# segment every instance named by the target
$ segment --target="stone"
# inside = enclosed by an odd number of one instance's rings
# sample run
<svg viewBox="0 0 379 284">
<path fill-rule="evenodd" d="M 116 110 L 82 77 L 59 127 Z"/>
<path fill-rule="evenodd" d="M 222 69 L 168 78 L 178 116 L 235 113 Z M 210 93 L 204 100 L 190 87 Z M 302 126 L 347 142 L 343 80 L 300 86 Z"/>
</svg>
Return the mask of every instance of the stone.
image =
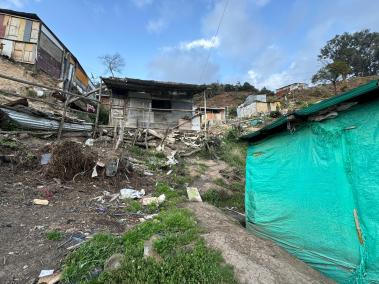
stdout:
<svg viewBox="0 0 379 284">
<path fill-rule="evenodd" d="M 118 253 L 113 255 L 105 261 L 104 267 L 104 271 L 111 271 L 119 269 L 122 265 L 122 263 L 124 259 L 124 255 Z"/>
</svg>

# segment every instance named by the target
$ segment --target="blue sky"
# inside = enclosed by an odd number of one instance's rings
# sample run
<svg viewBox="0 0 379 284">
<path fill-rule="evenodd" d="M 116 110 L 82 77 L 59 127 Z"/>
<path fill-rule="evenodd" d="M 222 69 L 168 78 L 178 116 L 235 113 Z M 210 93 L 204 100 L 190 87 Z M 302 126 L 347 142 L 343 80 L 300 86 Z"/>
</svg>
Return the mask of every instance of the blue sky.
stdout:
<svg viewBox="0 0 379 284">
<path fill-rule="evenodd" d="M 378 32 L 379 24 L 377 0 L 321 0 L 317 1 L 303 0 L 127 0 L 0 0 L 0 7 L 37 13 L 76 56 L 89 74 L 104 75 L 104 70 L 98 57 L 105 54 L 120 53 L 124 58 L 126 64 L 120 76 L 125 76 L 138 78 L 195 83 L 214 82 L 234 83 L 247 81 L 260 88 L 264 86 L 273 89 L 292 82 L 308 81 L 320 66 L 317 56 L 321 47 L 336 34 L 358 31 L 365 27 Z M 217 37 L 214 37 L 225 6 L 226 11 Z M 206 64 L 208 55 L 210 61 Z"/>
</svg>

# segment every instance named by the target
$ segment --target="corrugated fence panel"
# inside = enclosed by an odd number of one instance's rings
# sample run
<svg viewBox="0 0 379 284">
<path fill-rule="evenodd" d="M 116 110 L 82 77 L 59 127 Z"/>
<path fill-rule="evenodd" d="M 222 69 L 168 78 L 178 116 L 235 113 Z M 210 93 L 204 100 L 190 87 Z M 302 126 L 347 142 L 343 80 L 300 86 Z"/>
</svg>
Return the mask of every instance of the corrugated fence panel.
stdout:
<svg viewBox="0 0 379 284">
<path fill-rule="evenodd" d="M 7 39 L 18 40 L 18 32 L 20 24 L 20 18 L 10 17 L 8 26 L 6 30 L 6 37 Z"/>
<path fill-rule="evenodd" d="M 2 53 L 0 54 L 10 57 L 12 56 L 13 48 L 13 41 L 5 39 L 2 39 L 1 42 L 3 44 Z"/>
</svg>

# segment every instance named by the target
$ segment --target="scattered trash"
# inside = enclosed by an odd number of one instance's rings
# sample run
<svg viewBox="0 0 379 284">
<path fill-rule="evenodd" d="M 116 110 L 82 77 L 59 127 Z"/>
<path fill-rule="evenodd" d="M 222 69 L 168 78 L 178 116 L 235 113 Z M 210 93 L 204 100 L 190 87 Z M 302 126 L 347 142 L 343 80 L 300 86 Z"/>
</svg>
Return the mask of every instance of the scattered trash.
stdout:
<svg viewBox="0 0 379 284">
<path fill-rule="evenodd" d="M 38 205 L 45 205 L 45 206 L 49 204 L 49 201 L 47 200 L 37 199 L 33 199 L 33 204 Z"/>
<path fill-rule="evenodd" d="M 153 176 L 154 174 L 150 172 L 146 171 L 144 171 L 144 175 L 147 176 Z"/>
<path fill-rule="evenodd" d="M 105 163 L 100 161 L 99 161 L 95 164 L 98 166 L 104 168 L 105 167 Z"/>
<path fill-rule="evenodd" d="M 120 190 L 120 199 L 138 199 L 142 198 L 145 194 L 145 192 L 143 188 L 141 191 L 139 191 L 129 188 L 125 188 Z"/>
<path fill-rule="evenodd" d="M 174 170 L 169 170 L 166 175 L 170 175 L 173 171 Z"/>
<path fill-rule="evenodd" d="M 142 199 L 142 205 L 145 206 L 153 204 L 156 204 L 157 206 L 161 204 L 165 201 L 166 197 L 165 194 L 163 194 L 158 197 L 147 197 Z"/>
<path fill-rule="evenodd" d="M 147 220 L 151 220 L 157 216 L 159 215 L 157 214 L 152 214 L 144 216 L 144 218 L 142 219 Z"/>
<path fill-rule="evenodd" d="M 202 199 L 197 188 L 193 187 L 187 187 L 187 193 L 189 201 L 194 202 L 202 202 Z"/>
<path fill-rule="evenodd" d="M 92 172 L 91 177 L 93 178 L 98 176 L 97 170 L 96 169 L 96 165 L 95 165 Z"/>
<path fill-rule="evenodd" d="M 52 155 L 51 153 L 46 153 L 41 155 L 41 159 L 40 164 L 42 165 L 46 165 L 50 162 Z"/>
<path fill-rule="evenodd" d="M 166 161 L 166 165 L 170 166 L 175 165 L 179 162 L 175 159 L 175 154 L 176 156 L 177 151 L 173 151 L 170 156 L 169 154 L 167 157 L 168 160 Z"/>
<path fill-rule="evenodd" d="M 39 278 L 52 275 L 54 274 L 54 269 L 50 270 L 41 270 L 40 275 L 39 273 Z"/>
<path fill-rule="evenodd" d="M 38 281 L 37 284 L 53 284 L 57 283 L 61 280 L 62 276 L 63 275 L 59 272 L 49 275 L 47 275 L 42 277 L 40 276 Z"/>
<path fill-rule="evenodd" d="M 94 145 L 94 139 L 90 138 L 85 141 L 85 145 L 91 147 Z"/>
<path fill-rule="evenodd" d="M 116 270 L 120 268 L 125 257 L 122 254 L 118 253 L 113 255 L 106 260 L 104 264 L 104 271 L 111 271 Z"/>
<path fill-rule="evenodd" d="M 119 159 L 117 158 L 109 161 L 105 166 L 106 172 L 106 176 L 109 177 L 114 177 L 116 175 L 118 168 L 119 163 Z"/>
</svg>

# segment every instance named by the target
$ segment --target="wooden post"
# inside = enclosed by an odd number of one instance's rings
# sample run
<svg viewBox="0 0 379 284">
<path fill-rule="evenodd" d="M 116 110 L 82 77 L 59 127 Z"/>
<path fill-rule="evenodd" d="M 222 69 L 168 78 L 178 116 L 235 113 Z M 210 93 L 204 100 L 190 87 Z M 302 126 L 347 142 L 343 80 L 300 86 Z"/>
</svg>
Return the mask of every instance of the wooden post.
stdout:
<svg viewBox="0 0 379 284">
<path fill-rule="evenodd" d="M 147 150 L 148 148 L 148 134 L 150 126 L 150 122 L 151 108 L 151 104 L 150 102 L 148 114 L 148 119 L 146 131 L 145 136 L 145 144 Z"/>
<path fill-rule="evenodd" d="M 66 96 L 66 100 L 65 102 L 63 111 L 60 123 L 58 131 L 57 138 L 58 142 L 60 140 L 63 129 L 65 119 L 67 111 L 67 106 L 68 108 L 69 101 L 71 97 L 72 96 L 68 95 Z"/>
<path fill-rule="evenodd" d="M 100 111 L 101 103 L 102 87 L 102 79 L 100 76 L 100 85 L 99 96 L 99 100 L 98 98 L 99 102 L 97 104 L 96 116 L 94 128 L 93 134 L 93 138 L 95 138 L 98 128 L 99 115 Z"/>
<path fill-rule="evenodd" d="M 207 139 L 207 103 L 206 96 L 206 92 L 204 89 L 204 115 L 205 113 L 204 118 L 205 126 L 204 124 L 205 135 L 205 139 Z"/>
<path fill-rule="evenodd" d="M 354 208 L 353 212 L 355 223 L 357 233 L 359 241 L 363 246 L 364 242 L 362 231 L 360 227 L 359 219 L 358 216 L 356 208 L 355 210 Z"/>
</svg>

